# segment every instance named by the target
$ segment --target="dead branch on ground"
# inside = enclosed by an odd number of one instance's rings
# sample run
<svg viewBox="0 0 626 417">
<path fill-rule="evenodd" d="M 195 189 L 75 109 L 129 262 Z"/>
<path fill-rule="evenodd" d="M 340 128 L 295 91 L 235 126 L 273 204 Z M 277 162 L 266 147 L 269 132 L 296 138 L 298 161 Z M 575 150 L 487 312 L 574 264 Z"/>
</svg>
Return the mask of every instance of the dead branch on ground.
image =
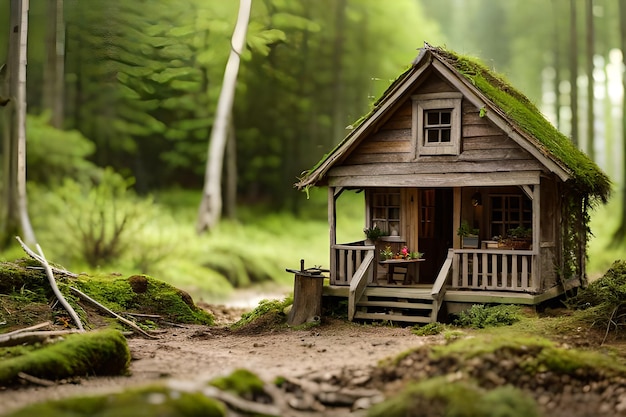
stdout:
<svg viewBox="0 0 626 417">
<path fill-rule="evenodd" d="M 41 263 L 44 267 L 52 289 L 56 297 L 70 315 L 73 320 L 80 331 L 84 331 L 84 328 L 80 319 L 75 311 L 67 301 L 58 288 L 51 268 L 45 257 L 45 256 L 41 248 L 38 243 L 36 246 L 39 253 L 39 255 L 34 257 L 33 258 Z M 24 250 L 28 253 L 33 253 L 19 237 L 16 238 Z"/>
<path fill-rule="evenodd" d="M 153 339 L 157 339 L 158 337 L 151 335 L 142 329 L 135 323 L 121 316 L 87 295 L 81 291 L 74 287 L 70 287 L 71 291 L 78 295 L 82 299 L 90 303 L 101 310 L 114 317 L 121 322 L 129 326 L 136 331 L 146 337 Z"/>
<path fill-rule="evenodd" d="M 9 347 L 24 344 L 42 343 L 53 337 L 62 336 L 74 333 L 82 332 L 76 329 L 69 329 L 67 330 L 43 331 L 33 331 L 1 335 L 0 336 L 0 347 Z"/>
</svg>

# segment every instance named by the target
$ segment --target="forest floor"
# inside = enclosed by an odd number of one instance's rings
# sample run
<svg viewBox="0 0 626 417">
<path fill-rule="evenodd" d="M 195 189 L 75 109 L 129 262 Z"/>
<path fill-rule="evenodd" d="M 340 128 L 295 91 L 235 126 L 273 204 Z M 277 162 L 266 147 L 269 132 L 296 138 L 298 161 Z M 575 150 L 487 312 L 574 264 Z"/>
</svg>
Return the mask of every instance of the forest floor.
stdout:
<svg viewBox="0 0 626 417">
<path fill-rule="evenodd" d="M 0 391 L 0 415 L 26 405 L 45 400 L 112 392 L 167 379 L 204 382 L 241 368 L 249 369 L 268 382 L 279 376 L 299 378 L 321 373 L 333 374 L 343 372 L 348 368 L 368 372 L 382 359 L 395 356 L 410 349 L 429 343 L 437 343 L 438 336 L 428 337 L 417 337 L 407 328 L 378 325 L 360 325 L 337 319 L 324 320 L 321 325 L 305 330 L 282 329 L 265 332 L 231 332 L 227 325 L 238 320 L 246 309 L 211 305 L 200 305 L 215 315 L 218 326 L 188 325 L 167 328 L 156 340 L 133 336 L 127 338 L 132 358 L 130 366 L 131 375 L 127 377 L 95 377 L 63 382 L 51 387 L 25 386 L 21 388 Z"/>
<path fill-rule="evenodd" d="M 155 339 L 146 339 L 139 336 L 129 336 L 128 343 L 131 352 L 130 377 L 92 377 L 60 382 L 50 387 L 27 385 L 0 391 L 0 415 L 33 403 L 54 399 L 116 392 L 156 382 L 176 381 L 199 386 L 214 378 L 242 368 L 251 370 L 268 383 L 281 376 L 296 381 L 327 381 L 339 386 L 379 392 L 385 397 L 399 392 L 408 379 L 428 378 L 438 375 L 457 376 L 465 364 L 432 362 L 424 352 L 432 347 L 446 343 L 445 336 L 416 336 L 411 328 L 378 324 L 360 324 L 326 316 L 318 326 L 301 330 L 282 327 L 256 328 L 243 332 L 230 330 L 228 325 L 238 320 L 247 308 L 201 304 L 216 317 L 216 326 L 190 325 L 164 327 Z M 594 374 L 567 375 L 547 374 L 543 372 L 528 382 L 525 391 L 540 405 L 541 415 L 580 417 L 599 415 L 626 415 L 626 378 L 600 379 Z M 519 384 L 507 380 L 507 374 L 517 378 L 516 373 L 506 368 L 522 354 L 511 351 L 503 358 L 487 355 L 469 371 L 493 380 L 493 385 Z M 314 410 L 280 413 L 285 416 L 364 416 L 365 410 L 353 412 L 350 407 L 330 405 Z M 580 330 L 560 336 L 559 345 L 571 347 L 599 346 L 599 335 Z M 394 358 L 409 351 L 415 351 L 398 362 L 381 366 L 385 358 Z"/>
</svg>

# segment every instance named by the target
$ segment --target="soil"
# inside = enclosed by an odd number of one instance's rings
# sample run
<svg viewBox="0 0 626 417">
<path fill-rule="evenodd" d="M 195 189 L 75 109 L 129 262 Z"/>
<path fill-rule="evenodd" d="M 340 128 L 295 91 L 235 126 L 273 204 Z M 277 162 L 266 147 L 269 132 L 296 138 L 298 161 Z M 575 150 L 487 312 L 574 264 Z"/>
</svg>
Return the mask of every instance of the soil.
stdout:
<svg viewBox="0 0 626 417">
<path fill-rule="evenodd" d="M 514 385 L 535 399 L 542 415 L 573 417 L 604 415 L 626 415 L 626 377 L 603 378 L 593 373 L 560 374 L 540 372 L 530 379 L 521 370 L 525 355 L 504 352 L 502 357 L 492 354 L 475 363 L 462 364 L 454 362 L 441 363 L 430 359 L 427 350 L 434 345 L 445 343 L 444 336 L 416 336 L 410 327 L 353 323 L 325 316 L 319 325 L 305 330 L 272 327 L 252 328 L 247 331 L 231 331 L 227 325 L 238 320 L 248 308 L 198 304 L 215 315 L 216 326 L 192 325 L 175 325 L 163 328 L 155 340 L 133 335 L 127 336 L 132 358 L 130 366 L 131 375 L 126 377 L 93 377 L 62 381 L 51 387 L 29 385 L 0 391 L 0 415 L 33 403 L 52 399 L 109 393 L 155 382 L 201 386 L 217 376 L 227 375 L 240 368 L 251 370 L 268 383 L 282 376 L 292 386 L 314 391 L 319 399 L 320 390 L 330 387 L 324 394 L 349 392 L 366 401 L 365 408 L 387 396 L 399 393 L 406 382 L 443 375 L 458 378 L 461 372 L 488 384 L 484 388 L 507 385 Z M 346 406 L 340 396 L 333 402 L 305 404 L 297 412 L 292 409 L 295 400 L 293 395 L 278 415 L 301 416 L 364 416 L 365 410 L 352 411 L 356 400 Z M 564 337 L 560 344 L 581 347 L 591 344 L 597 346 L 601 334 L 583 332 Z M 395 358 L 412 350 L 400 360 L 382 365 L 387 358 Z M 281 395 L 286 396 L 295 389 L 283 389 Z"/>
<path fill-rule="evenodd" d="M 275 377 L 304 378 L 314 374 L 343 372 L 347 369 L 360 370 L 369 373 L 383 359 L 429 343 L 439 343 L 440 337 L 419 337 L 411 333 L 411 328 L 356 324 L 336 319 L 324 319 L 320 325 L 306 330 L 285 329 L 262 333 L 245 334 L 230 331 L 226 325 L 239 319 L 245 309 L 219 306 L 202 305 L 215 315 L 218 326 L 187 325 L 166 328 L 155 341 L 132 335 L 128 339 L 132 359 L 130 367 L 131 375 L 127 377 L 82 378 L 75 381 L 64 381 L 51 387 L 25 386 L 21 388 L 0 391 L 0 415 L 29 404 L 45 400 L 118 391 L 131 386 L 144 385 L 151 382 L 165 380 L 206 381 L 218 376 L 228 374 L 239 368 L 250 369 L 266 381 L 272 381 Z"/>
</svg>

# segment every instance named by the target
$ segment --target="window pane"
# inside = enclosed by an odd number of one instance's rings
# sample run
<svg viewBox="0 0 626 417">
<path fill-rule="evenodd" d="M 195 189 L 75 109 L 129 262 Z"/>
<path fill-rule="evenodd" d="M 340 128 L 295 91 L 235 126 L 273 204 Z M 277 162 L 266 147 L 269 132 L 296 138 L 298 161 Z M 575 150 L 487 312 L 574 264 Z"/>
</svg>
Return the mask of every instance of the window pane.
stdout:
<svg viewBox="0 0 626 417">
<path fill-rule="evenodd" d="M 451 111 L 442 111 L 441 114 L 441 124 L 444 125 L 450 125 L 451 123 Z"/>
<path fill-rule="evenodd" d="M 427 142 L 430 143 L 434 143 L 439 142 L 439 134 L 438 130 L 432 129 L 430 129 L 426 131 L 427 135 Z"/>
<path fill-rule="evenodd" d="M 438 125 L 439 123 L 439 112 L 435 111 L 430 111 L 428 112 L 427 113 L 427 125 Z"/>
<path fill-rule="evenodd" d="M 451 129 L 447 129 L 441 129 L 441 142 L 448 142 L 448 144 L 451 140 Z"/>
</svg>

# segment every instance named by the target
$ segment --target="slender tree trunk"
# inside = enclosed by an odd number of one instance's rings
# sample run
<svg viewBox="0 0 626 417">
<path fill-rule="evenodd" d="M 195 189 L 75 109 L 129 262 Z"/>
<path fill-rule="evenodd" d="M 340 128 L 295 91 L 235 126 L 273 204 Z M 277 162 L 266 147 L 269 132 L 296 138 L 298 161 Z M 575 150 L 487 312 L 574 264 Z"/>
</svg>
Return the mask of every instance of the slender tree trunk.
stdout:
<svg viewBox="0 0 626 417">
<path fill-rule="evenodd" d="M 594 74 L 594 33 L 593 0 L 586 0 L 586 47 L 587 58 L 586 62 L 587 66 L 586 70 L 588 82 L 587 85 L 587 153 L 592 160 L 595 160 L 595 131 L 594 127 L 595 123 L 594 110 Z"/>
<path fill-rule="evenodd" d="M 215 119 L 211 134 L 205 174 L 205 180 L 202 199 L 200 206 L 196 228 L 198 234 L 216 227 L 222 213 L 221 178 L 225 146 L 226 145 L 229 120 L 231 116 L 240 61 L 240 55 L 244 47 L 252 0 L 240 0 L 239 12 L 232 39 L 230 55 L 226 67 L 222 87 L 218 101 Z"/>
<path fill-rule="evenodd" d="M 570 97 L 571 119 L 571 138 L 574 144 L 578 147 L 578 89 L 577 85 L 578 73 L 578 52 L 577 27 L 576 0 L 570 0 L 570 83 Z"/>
<path fill-rule="evenodd" d="M 622 169 L 621 188 L 621 215 L 620 224 L 613 236 L 612 243 L 614 245 L 622 245 L 626 237 L 626 169 Z M 619 3 L 620 41 L 623 59 L 623 64 L 626 65 L 626 3 L 621 1 Z M 626 160 L 626 101 L 623 97 L 622 108 L 622 165 Z M 626 76 L 622 75 L 623 91 L 626 91 Z"/>
<path fill-rule="evenodd" d="M 64 75 L 65 53 L 65 32 L 63 0 L 48 0 L 48 24 L 46 34 L 46 49 L 45 47 L 46 58 L 44 70 L 43 103 L 43 107 L 47 110 L 49 110 L 51 115 L 50 124 L 58 129 L 63 128 L 64 112 Z"/>
<path fill-rule="evenodd" d="M 553 0 L 552 5 L 553 5 L 554 25 L 554 65 L 555 77 L 554 81 L 555 97 L 555 107 L 556 127 L 560 130 L 562 129 L 560 112 L 561 108 L 561 94 L 560 90 L 561 80 L 561 47 L 559 33 L 560 35 L 560 14 L 557 5 L 557 0 Z"/>
<path fill-rule="evenodd" d="M 225 193 L 224 216 L 229 219 L 236 219 L 237 182 L 237 152 L 235 130 L 234 124 L 231 117 L 229 125 L 228 138 L 226 145 L 226 163 L 225 172 L 226 176 L 225 181 Z"/>
<path fill-rule="evenodd" d="M 332 57 L 333 79 L 333 88 L 332 92 L 333 100 L 333 136 L 329 138 L 327 146 L 331 148 L 337 143 L 342 140 L 345 133 L 345 125 L 346 125 L 344 108 L 345 102 L 343 99 L 344 92 L 342 75 L 343 71 L 342 65 L 344 53 L 345 33 L 345 20 L 347 0 L 337 0 L 335 7 L 335 31 L 333 53 Z"/>
<path fill-rule="evenodd" d="M 5 247 L 14 236 L 22 232 L 25 241 L 30 244 L 35 244 L 35 238 L 28 214 L 26 194 L 26 134 L 25 130 L 26 120 L 26 62 L 29 0 L 11 0 L 10 30 L 7 79 L 8 83 L 8 96 L 11 100 L 6 110 L 4 145 L 4 161 L 6 165 L 4 169 L 4 194 L 6 207 L 6 217 L 2 221 L 2 243 Z"/>
</svg>

